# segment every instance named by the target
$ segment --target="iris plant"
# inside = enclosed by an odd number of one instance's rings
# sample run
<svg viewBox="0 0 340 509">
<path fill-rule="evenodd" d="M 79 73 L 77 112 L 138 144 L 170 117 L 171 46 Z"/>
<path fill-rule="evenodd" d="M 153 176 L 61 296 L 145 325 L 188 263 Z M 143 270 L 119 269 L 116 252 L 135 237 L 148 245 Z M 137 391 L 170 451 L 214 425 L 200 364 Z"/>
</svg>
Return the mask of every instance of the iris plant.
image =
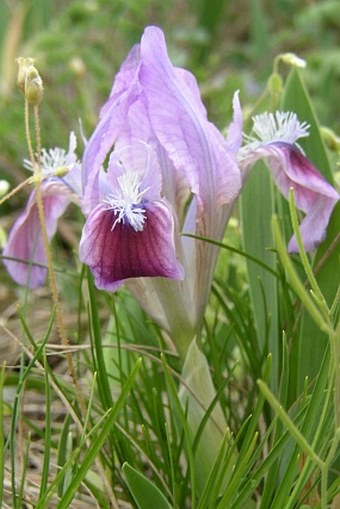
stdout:
<svg viewBox="0 0 340 509">
<path fill-rule="evenodd" d="M 294 187 L 297 207 L 306 213 L 300 229 L 306 250 L 313 250 L 323 239 L 330 216 L 339 196 L 306 157 L 296 143 L 297 139 L 308 135 L 308 126 L 298 121 L 295 114 L 279 112 L 254 117 L 253 136 L 247 136 L 242 147 L 242 114 L 237 92 L 233 100 L 234 117 L 226 137 L 208 120 L 194 76 L 186 70 L 173 66 L 168 56 L 163 33 L 158 27 L 147 27 L 139 44 L 133 47 L 115 78 L 109 98 L 101 110 L 99 121 L 85 148 L 82 164 L 82 176 L 75 155 L 75 139 L 71 134 L 70 149 L 63 162 L 54 163 L 55 154 L 43 154 L 43 165 L 49 159 L 48 172 L 42 184 L 45 211 L 49 237 L 54 234 L 58 218 L 72 199 L 80 200 L 86 219 L 80 243 L 80 260 L 90 267 L 98 288 L 114 292 L 124 282 L 146 311 L 169 333 L 180 353 L 184 355 L 193 337 L 199 332 L 210 289 L 218 251 L 212 244 L 180 235 L 180 231 L 221 241 L 236 199 L 251 168 L 260 157 L 265 159 L 278 187 L 286 197 L 290 187 Z M 19 217 L 9 237 L 3 255 L 32 262 L 30 266 L 19 261 L 5 260 L 6 267 L 16 281 L 34 288 L 43 283 L 46 270 L 34 263 L 44 264 L 44 257 L 33 191 L 24 213 Z M 65 176 L 57 176 L 56 167 L 67 167 Z M 296 239 L 292 238 L 288 245 L 291 251 L 297 251 Z"/>
</svg>

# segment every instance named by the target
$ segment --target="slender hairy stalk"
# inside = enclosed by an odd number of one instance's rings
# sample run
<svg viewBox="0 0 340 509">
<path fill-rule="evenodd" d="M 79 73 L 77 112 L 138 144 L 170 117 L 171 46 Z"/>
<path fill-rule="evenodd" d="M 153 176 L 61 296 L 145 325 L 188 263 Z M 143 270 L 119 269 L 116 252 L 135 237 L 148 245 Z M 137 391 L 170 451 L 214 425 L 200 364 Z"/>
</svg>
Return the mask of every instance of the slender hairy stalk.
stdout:
<svg viewBox="0 0 340 509">
<path fill-rule="evenodd" d="M 49 285 L 53 301 L 56 311 L 56 322 L 58 334 L 62 344 L 66 347 L 70 344 L 66 334 L 60 306 L 59 296 L 57 288 L 52 256 L 49 244 L 45 218 L 43 200 L 41 190 L 42 171 L 41 170 L 41 141 L 39 115 L 39 109 L 38 105 L 34 105 L 34 121 L 37 149 L 37 160 L 35 160 L 30 133 L 29 116 L 30 112 L 29 103 L 25 96 L 25 122 L 26 136 L 29 154 L 32 164 L 32 166 L 35 170 L 34 178 L 36 197 L 37 208 L 40 221 L 43 242 L 47 263 Z M 86 407 L 84 398 L 81 392 L 75 367 L 70 353 L 66 353 L 66 357 L 68 369 L 76 390 L 82 414 L 86 416 Z"/>
<path fill-rule="evenodd" d="M 30 177 L 28 178 L 22 182 L 12 190 L 0 199 L 0 206 L 5 202 L 11 198 L 18 192 L 27 185 L 33 183 L 34 181 L 34 177 Z"/>
</svg>

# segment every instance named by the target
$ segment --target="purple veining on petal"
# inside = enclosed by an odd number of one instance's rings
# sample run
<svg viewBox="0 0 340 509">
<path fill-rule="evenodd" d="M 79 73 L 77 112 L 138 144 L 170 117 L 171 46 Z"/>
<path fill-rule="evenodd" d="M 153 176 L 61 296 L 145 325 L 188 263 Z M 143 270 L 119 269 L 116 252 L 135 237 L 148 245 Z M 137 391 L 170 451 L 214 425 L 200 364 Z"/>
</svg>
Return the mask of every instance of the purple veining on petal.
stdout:
<svg viewBox="0 0 340 509">
<path fill-rule="evenodd" d="M 266 144 L 262 143 L 252 151 L 247 153 L 243 162 L 247 171 L 260 158 L 266 159 L 278 187 L 284 196 L 288 198 L 290 188 L 294 188 L 296 205 L 298 209 L 302 210 L 306 215 L 301 224 L 300 228 L 303 242 L 306 250 L 310 251 L 314 249 L 324 240 L 328 223 L 334 207 L 339 199 L 338 194 L 313 165 L 300 151 L 295 145 L 280 141 Z M 294 235 L 289 243 L 288 248 L 290 252 L 298 251 L 296 240 Z"/>
<path fill-rule="evenodd" d="M 100 120 L 96 128 L 88 142 L 85 149 L 83 159 L 83 203 L 82 207 L 86 215 L 95 206 L 100 202 L 99 175 L 103 162 L 110 151 L 125 123 L 130 107 L 138 98 L 140 94 L 140 87 L 138 81 L 138 61 L 137 48 L 135 48 L 129 56 L 127 60 L 122 66 L 120 71 L 117 75 L 109 99 L 102 109 Z"/>
<path fill-rule="evenodd" d="M 164 199 L 150 203 L 144 204 L 146 217 L 143 231 L 135 231 L 129 224 L 121 222 L 116 224 L 112 231 L 112 226 L 115 222 L 115 212 L 106 208 L 103 204 L 98 205 L 89 216 L 84 226 L 80 247 L 80 260 L 91 268 L 98 288 L 114 291 L 126 279 L 136 277 L 165 277 L 177 279 L 183 278 L 183 271 L 176 257 L 174 245 L 174 221 L 170 210 Z"/>
<path fill-rule="evenodd" d="M 39 264 L 46 265 L 46 257 L 42 238 L 40 222 L 35 197 L 35 192 L 32 192 L 26 207 L 24 211 L 18 217 L 10 233 L 7 244 L 3 252 L 4 257 L 16 258 L 17 261 L 4 259 L 4 264 L 12 278 L 19 284 L 23 285 L 27 285 L 31 288 L 36 288 L 40 286 L 44 283 L 47 272 L 45 268 L 33 264 Z M 53 237 L 56 231 L 58 218 L 63 214 L 70 202 L 70 197 L 65 193 L 56 192 L 54 184 L 46 182 L 42 184 L 42 191 L 46 225 L 49 241 Z"/>
<path fill-rule="evenodd" d="M 154 132 L 173 163 L 176 169 L 185 173 L 190 184 L 192 191 L 197 195 L 199 208 L 205 207 L 210 208 L 229 201 L 235 198 L 240 189 L 241 183 L 240 173 L 235 161 L 234 155 L 227 145 L 221 133 L 206 118 L 205 109 L 197 104 L 197 94 L 193 94 L 187 79 L 183 80 L 180 75 L 172 65 L 168 57 L 163 34 L 160 30 L 154 27 L 150 27 L 145 30 L 141 43 L 141 60 L 140 81 L 148 102 L 148 112 Z"/>
<path fill-rule="evenodd" d="M 338 194 L 317 170 L 307 158 L 294 146 L 284 143 L 276 143 L 268 147 L 268 152 L 272 154 L 276 154 L 276 157 L 269 156 L 269 163 L 273 173 L 274 178 L 279 188 L 286 198 L 288 198 L 290 188 L 294 187 L 296 206 L 306 214 L 300 226 L 301 235 L 306 251 L 312 251 L 324 240 L 328 223 L 333 210 L 339 198 Z M 288 248 L 290 252 L 298 252 L 295 236 L 293 236 L 289 243 Z"/>
</svg>

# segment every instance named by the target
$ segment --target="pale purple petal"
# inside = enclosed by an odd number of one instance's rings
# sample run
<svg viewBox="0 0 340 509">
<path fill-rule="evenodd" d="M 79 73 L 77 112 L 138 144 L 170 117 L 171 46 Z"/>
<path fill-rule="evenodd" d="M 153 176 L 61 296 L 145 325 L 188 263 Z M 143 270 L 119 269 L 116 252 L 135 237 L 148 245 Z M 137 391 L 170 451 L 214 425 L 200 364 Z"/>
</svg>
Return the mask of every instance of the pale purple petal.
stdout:
<svg viewBox="0 0 340 509">
<path fill-rule="evenodd" d="M 300 224 L 300 231 L 304 246 L 307 252 L 313 251 L 325 239 L 327 226 L 331 215 L 335 205 L 334 201 L 325 196 L 319 195 L 315 200 L 313 206 Z M 288 252 L 298 252 L 298 247 L 295 235 L 290 240 L 288 246 Z"/>
<path fill-rule="evenodd" d="M 108 101 L 102 106 L 100 113 L 100 119 L 106 114 L 109 109 L 110 111 L 112 107 L 121 94 L 128 90 L 131 84 L 135 79 L 136 75 L 140 62 L 140 45 L 136 43 L 132 48 L 127 56 L 125 60 L 120 67 L 119 71 L 116 75 L 110 94 Z"/>
<path fill-rule="evenodd" d="M 111 149 L 124 125 L 131 105 L 137 100 L 140 95 L 140 88 L 138 80 L 138 58 L 136 54 L 137 48 L 122 66 L 121 71 L 117 74 L 110 98 L 104 106 L 102 110 L 100 120 L 85 148 L 82 165 L 83 169 L 83 209 L 86 214 L 100 202 L 98 177 L 101 167 L 107 155 Z"/>
<path fill-rule="evenodd" d="M 306 214 L 300 228 L 303 241 L 306 251 L 312 251 L 324 240 L 328 223 L 333 210 L 339 198 L 338 194 L 310 162 L 295 146 L 283 143 L 277 143 L 268 146 L 269 164 L 276 182 L 284 196 L 288 199 L 290 187 L 294 189 L 296 206 Z M 298 251 L 295 236 L 290 240 L 288 248 L 290 252 L 294 252 Z"/>
<path fill-rule="evenodd" d="M 114 291 L 125 279 L 137 277 L 166 277 L 176 279 L 183 279 L 183 270 L 176 258 L 174 243 L 174 222 L 171 211 L 163 199 L 152 203 L 145 204 L 146 220 L 143 231 L 135 231 L 129 224 L 119 223 L 112 229 L 115 219 L 115 214 L 113 210 L 108 210 L 104 204 L 98 205 L 90 214 L 84 226 L 80 247 L 80 260 L 90 267 L 94 276 L 96 285 L 100 289 Z"/>
<path fill-rule="evenodd" d="M 262 144 L 252 152 L 248 153 L 246 159 L 248 167 L 261 157 L 266 159 L 277 185 L 284 196 L 288 199 L 290 187 L 294 189 L 295 199 L 297 208 L 303 211 L 306 215 L 301 224 L 302 239 L 306 250 L 310 251 L 314 249 L 324 240 L 328 223 L 334 207 L 339 199 L 338 193 L 334 189 L 324 178 L 306 157 L 293 145 L 283 142 L 274 142 L 266 145 Z M 289 251 L 294 252 L 298 250 L 295 237 L 289 242 Z"/>
<path fill-rule="evenodd" d="M 129 172 L 133 172 L 138 175 L 141 183 L 139 190 L 144 196 L 150 200 L 159 199 L 162 187 L 162 176 L 157 157 L 157 153 L 154 147 L 140 140 L 136 140 L 134 143 L 114 150 L 111 154 L 108 167 L 107 176 L 107 185 L 111 193 L 119 189 L 118 179 L 124 173 Z"/>
<path fill-rule="evenodd" d="M 130 106 L 124 125 L 123 125 L 115 144 L 115 149 L 118 149 L 127 145 L 132 145 L 138 140 L 142 140 L 147 143 L 154 143 L 157 141 L 154 133 L 152 130 L 148 115 L 146 100 L 142 91 L 137 101 L 133 102 Z"/>
<path fill-rule="evenodd" d="M 149 117 L 154 131 L 158 139 L 176 168 L 185 173 L 190 184 L 192 191 L 197 195 L 199 208 L 211 208 L 235 199 L 241 184 L 240 173 L 235 161 L 234 155 L 228 147 L 221 133 L 207 119 L 203 108 L 197 106 L 197 94 L 193 94 L 191 88 L 172 65 L 168 57 L 163 34 L 161 30 L 154 27 L 150 27 L 145 30 L 141 43 L 141 60 L 140 81 L 147 99 Z"/>
<path fill-rule="evenodd" d="M 14 261 L 4 259 L 4 264 L 12 278 L 19 284 L 23 285 L 27 285 L 31 288 L 36 288 L 40 286 L 44 283 L 47 271 L 45 267 L 38 266 L 33 264 L 39 264 L 46 265 L 46 259 L 35 195 L 35 190 L 30 196 L 26 208 L 18 218 L 14 224 L 9 236 L 7 244 L 3 252 L 4 257 L 16 258 L 18 260 Z M 42 184 L 43 201 L 48 238 L 50 241 L 56 231 L 58 218 L 62 215 L 70 202 L 70 198 L 67 192 L 61 193 L 60 188 L 53 183 L 46 182 Z"/>
</svg>

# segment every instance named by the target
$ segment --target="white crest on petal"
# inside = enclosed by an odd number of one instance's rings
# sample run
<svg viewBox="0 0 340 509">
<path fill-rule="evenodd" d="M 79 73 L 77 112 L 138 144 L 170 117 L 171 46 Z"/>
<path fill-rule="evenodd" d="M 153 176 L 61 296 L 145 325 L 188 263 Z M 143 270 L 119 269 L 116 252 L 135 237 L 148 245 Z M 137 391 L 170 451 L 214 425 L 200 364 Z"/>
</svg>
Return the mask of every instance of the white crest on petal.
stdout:
<svg viewBox="0 0 340 509">
<path fill-rule="evenodd" d="M 148 191 L 149 187 L 140 192 L 141 181 L 140 176 L 137 172 L 127 171 L 118 177 L 119 190 L 106 196 L 103 202 L 108 205 L 107 210 L 113 210 L 117 217 L 112 226 L 111 231 L 115 228 L 116 224 L 126 220 L 132 226 L 135 231 L 143 231 L 146 218 L 145 209 L 142 205 L 142 201 L 144 194 Z"/>
<path fill-rule="evenodd" d="M 267 112 L 253 117 L 253 135 L 244 135 L 244 139 L 246 140 L 246 145 L 241 149 L 246 152 L 259 148 L 264 145 L 278 142 L 282 142 L 290 144 L 296 144 L 296 142 L 299 138 L 308 136 L 310 132 L 308 132 L 310 125 L 305 122 L 300 122 L 294 112 L 288 112 L 277 111 L 274 113 L 269 113 Z"/>
<path fill-rule="evenodd" d="M 42 175 L 45 177 L 58 176 L 62 176 L 69 172 L 78 161 L 75 153 L 76 145 L 77 145 L 76 138 L 73 132 L 70 133 L 69 147 L 69 151 L 67 152 L 63 149 L 59 147 L 52 148 L 47 150 L 43 148 L 40 153 L 41 169 Z M 24 159 L 23 163 L 24 167 L 30 171 L 35 171 L 35 168 L 32 164 L 31 160 Z"/>
</svg>

